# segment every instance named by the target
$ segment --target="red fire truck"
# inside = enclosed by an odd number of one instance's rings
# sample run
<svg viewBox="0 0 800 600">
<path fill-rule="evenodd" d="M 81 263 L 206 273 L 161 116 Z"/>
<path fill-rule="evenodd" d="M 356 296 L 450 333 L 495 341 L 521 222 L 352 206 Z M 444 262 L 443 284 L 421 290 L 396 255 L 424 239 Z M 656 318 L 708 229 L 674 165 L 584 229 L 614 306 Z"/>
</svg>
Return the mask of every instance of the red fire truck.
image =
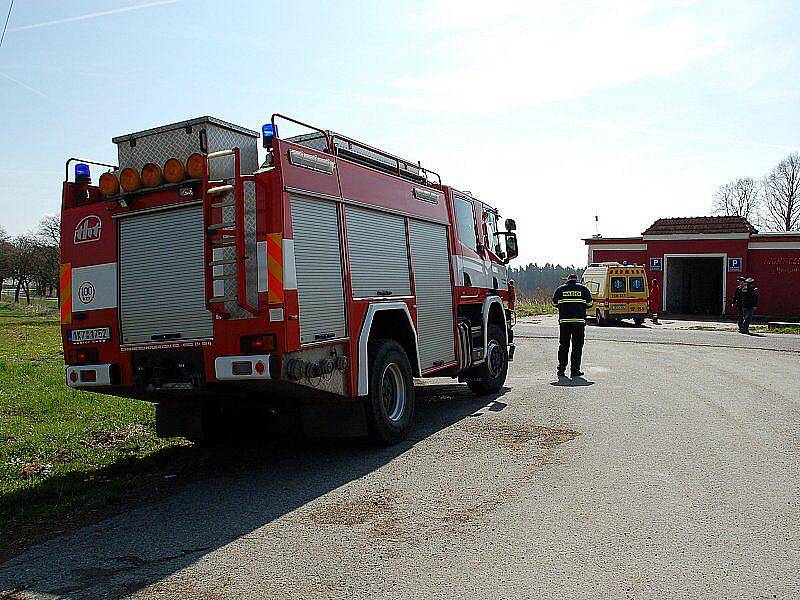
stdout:
<svg viewBox="0 0 800 600">
<path fill-rule="evenodd" d="M 444 185 L 437 174 L 415 163 L 328 130 L 319 129 L 281 115 L 274 115 L 261 131 L 267 159 L 259 165 L 257 132 L 207 116 L 114 138 L 119 166 L 72 158 L 67 162 L 62 201 L 61 319 L 67 386 L 155 402 L 159 435 L 203 438 L 214 426 L 223 408 L 241 403 L 296 405 L 309 431 L 314 430 L 312 415 L 335 430 L 351 429 L 388 445 L 404 438 L 415 414 L 414 377 L 456 377 L 480 395 L 501 390 L 513 352 L 513 283 L 508 280 L 506 264 L 518 254 L 514 220 L 508 219 L 500 230 L 498 212 L 466 192 Z M 281 140 L 276 121 L 305 127 L 310 133 Z M 91 182 L 90 163 L 105 168 L 96 185 Z M 319 407 L 337 407 L 338 413 L 327 413 Z M 340 425 L 332 414 L 346 414 Z"/>
</svg>

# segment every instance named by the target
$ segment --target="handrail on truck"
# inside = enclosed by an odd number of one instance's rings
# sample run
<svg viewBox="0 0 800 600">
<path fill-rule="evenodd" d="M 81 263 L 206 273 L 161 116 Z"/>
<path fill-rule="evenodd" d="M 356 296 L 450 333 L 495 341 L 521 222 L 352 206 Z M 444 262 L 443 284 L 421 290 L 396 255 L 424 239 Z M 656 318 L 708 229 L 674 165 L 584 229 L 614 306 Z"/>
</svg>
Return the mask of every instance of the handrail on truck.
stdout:
<svg viewBox="0 0 800 600">
<path fill-rule="evenodd" d="M 65 181 L 69 181 L 69 167 L 72 162 L 88 163 L 93 165 L 109 167 L 113 169 L 118 169 L 119 167 L 115 165 L 84 159 L 75 157 L 71 157 L 66 161 L 65 168 Z"/>
<path fill-rule="evenodd" d="M 401 163 L 407 166 L 416 166 L 426 175 L 425 179 L 428 180 L 427 174 L 433 175 L 437 178 L 438 184 L 441 187 L 441 176 L 437 173 L 431 170 L 422 167 L 420 162 L 415 163 L 411 161 L 391 154 L 387 152 L 335 132 L 331 135 L 325 130 L 284 115 L 276 113 L 271 116 L 271 122 L 274 130 L 276 123 L 276 118 L 280 118 L 320 133 L 325 138 L 327 152 L 338 157 L 338 149 L 335 143 L 337 138 L 347 142 L 352 145 L 360 147 L 397 163 L 397 172 L 400 177 L 401 173 Z M 431 185 L 436 182 L 430 181 Z M 281 138 L 276 133 L 276 137 Z"/>
</svg>

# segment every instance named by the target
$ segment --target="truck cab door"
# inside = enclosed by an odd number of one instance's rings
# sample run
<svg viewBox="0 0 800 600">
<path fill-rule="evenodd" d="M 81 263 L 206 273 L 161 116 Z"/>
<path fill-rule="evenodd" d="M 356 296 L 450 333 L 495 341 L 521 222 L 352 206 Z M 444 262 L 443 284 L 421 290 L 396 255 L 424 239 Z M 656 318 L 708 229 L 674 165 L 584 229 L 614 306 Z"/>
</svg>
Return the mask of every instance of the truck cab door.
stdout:
<svg viewBox="0 0 800 600">
<path fill-rule="evenodd" d="M 466 287 L 477 288 L 490 288 L 491 281 L 484 256 L 486 251 L 483 241 L 484 237 L 477 225 L 478 211 L 473 200 L 465 196 L 454 194 L 453 198 L 458 246 L 456 259 L 455 272 L 458 279 L 457 283 Z"/>
</svg>

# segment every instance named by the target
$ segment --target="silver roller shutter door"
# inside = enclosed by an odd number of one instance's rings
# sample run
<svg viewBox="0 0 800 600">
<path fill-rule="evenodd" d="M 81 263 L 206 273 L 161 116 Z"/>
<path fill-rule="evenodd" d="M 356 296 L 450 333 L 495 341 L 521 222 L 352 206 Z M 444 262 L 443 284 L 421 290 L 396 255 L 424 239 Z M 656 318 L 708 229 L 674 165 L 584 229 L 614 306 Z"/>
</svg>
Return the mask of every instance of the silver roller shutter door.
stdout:
<svg viewBox="0 0 800 600">
<path fill-rule="evenodd" d="M 119 220 L 120 309 L 123 343 L 135 343 L 159 341 L 159 336 L 180 335 L 179 340 L 213 337 L 213 319 L 206 307 L 204 280 L 203 215 L 201 205 L 183 208 L 165 210 L 137 216 L 124 217 Z"/>
<path fill-rule="evenodd" d="M 410 220 L 409 225 L 414 281 L 417 309 L 418 346 L 421 370 L 426 370 L 444 363 L 449 363 L 455 361 L 453 310 L 453 302 L 449 260 L 450 256 L 446 226 L 420 221 Z"/>
<path fill-rule="evenodd" d="M 345 337 L 345 313 L 338 217 L 336 203 L 291 196 L 291 206 L 299 311 L 301 342 L 305 344 L 328 339 Z"/>
<path fill-rule="evenodd" d="M 346 210 L 348 249 L 350 268 L 351 284 L 354 297 L 397 296 L 407 296 L 411 294 L 405 224 L 405 219 L 400 216 L 348 206 Z"/>
</svg>

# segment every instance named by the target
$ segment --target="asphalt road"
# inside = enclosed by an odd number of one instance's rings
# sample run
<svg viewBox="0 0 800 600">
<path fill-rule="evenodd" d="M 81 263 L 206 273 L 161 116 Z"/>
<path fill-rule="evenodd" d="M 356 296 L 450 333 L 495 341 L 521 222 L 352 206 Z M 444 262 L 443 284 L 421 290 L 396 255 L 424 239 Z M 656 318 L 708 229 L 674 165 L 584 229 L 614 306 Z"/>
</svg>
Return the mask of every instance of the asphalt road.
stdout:
<svg viewBox="0 0 800 600">
<path fill-rule="evenodd" d="M 418 426 L 408 443 L 379 451 L 355 442 L 327 441 L 275 449 L 260 464 L 231 469 L 228 474 L 177 486 L 173 495 L 35 547 L 0 566 L 0 589 L 17 589 L 21 595 L 84 597 L 344 597 L 437 598 L 441 597 L 784 598 L 800 596 L 800 512 L 798 505 L 800 425 L 800 336 L 748 337 L 725 332 L 589 327 L 583 380 L 559 383 L 554 375 L 555 327 L 548 320 L 518 325 L 518 350 L 505 393 L 494 399 L 474 398 L 463 387 L 438 380 L 419 389 Z"/>
</svg>

